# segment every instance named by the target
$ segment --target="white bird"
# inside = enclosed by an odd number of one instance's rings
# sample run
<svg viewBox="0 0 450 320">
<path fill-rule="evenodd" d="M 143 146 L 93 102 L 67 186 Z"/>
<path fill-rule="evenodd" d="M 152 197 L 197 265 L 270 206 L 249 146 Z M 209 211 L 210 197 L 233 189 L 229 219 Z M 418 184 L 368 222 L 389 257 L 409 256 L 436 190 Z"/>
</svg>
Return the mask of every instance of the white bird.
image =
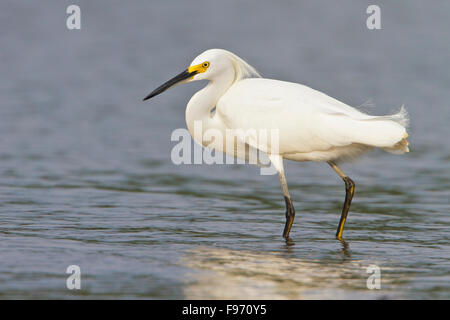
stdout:
<svg viewBox="0 0 450 320">
<path fill-rule="evenodd" d="M 326 161 L 345 182 L 346 196 L 336 235 L 337 239 L 342 240 L 344 226 L 355 189 L 355 183 L 337 167 L 337 162 L 350 159 L 360 155 L 375 147 L 397 154 L 409 152 L 406 128 L 408 120 L 406 110 L 402 107 L 398 114 L 379 116 L 368 115 L 325 94 L 303 85 L 294 83 L 262 78 L 255 69 L 233 53 L 222 49 L 210 49 L 197 56 L 186 70 L 151 92 L 144 100 L 150 99 L 176 84 L 200 80 L 209 80 L 208 84 L 191 98 L 186 109 L 186 117 L 187 127 L 194 140 L 206 147 L 218 150 L 230 155 L 248 158 L 247 154 L 240 153 L 239 145 L 265 152 L 279 175 L 286 206 L 286 220 L 283 236 L 287 242 L 291 242 L 289 235 L 295 214 L 284 173 L 283 159 L 298 161 Z M 207 141 L 203 134 L 210 129 L 218 130 L 225 138 L 227 129 L 244 132 L 238 136 L 237 143 L 228 148 L 227 141 Z M 255 139 L 254 135 L 244 133 L 253 130 L 278 130 L 278 139 L 276 149 L 273 143 Z M 201 125 L 201 132 L 194 131 L 196 123 Z"/>
</svg>

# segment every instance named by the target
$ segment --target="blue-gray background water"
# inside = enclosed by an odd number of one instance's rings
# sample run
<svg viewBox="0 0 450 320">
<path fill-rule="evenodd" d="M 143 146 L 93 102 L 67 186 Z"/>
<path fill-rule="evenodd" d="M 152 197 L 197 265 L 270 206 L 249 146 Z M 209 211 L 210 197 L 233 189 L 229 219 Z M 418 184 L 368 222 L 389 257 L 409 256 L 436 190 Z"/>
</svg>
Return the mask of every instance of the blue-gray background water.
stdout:
<svg viewBox="0 0 450 320">
<path fill-rule="evenodd" d="M 368 30 L 366 25 L 368 1 L 109 1 L 31 1 L 3 0 L 0 5 L 0 298 L 294 298 L 417 299 L 450 298 L 449 188 L 450 54 L 450 3 L 446 1 L 377 1 L 381 8 L 381 30 Z M 287 177 L 297 214 L 291 234 L 296 246 L 286 247 L 280 236 L 284 225 L 284 203 L 277 176 L 260 176 L 258 168 L 247 165 L 173 165 L 169 154 L 176 143 L 170 140 L 172 130 L 185 127 L 184 110 L 190 96 L 205 84 L 199 83 L 179 86 L 144 104 L 141 99 L 158 85 L 185 69 L 195 56 L 209 48 L 225 48 L 241 56 L 267 77 L 302 83 L 375 115 L 391 113 L 404 104 L 410 114 L 410 153 L 399 157 L 378 150 L 341 168 L 356 182 L 356 193 L 344 234 L 348 247 L 333 239 L 345 194 L 343 182 L 325 163 L 287 163 Z M 77 3 L 81 9 L 81 30 L 66 29 L 66 7 Z M 81 290 L 66 289 L 67 266 L 78 265 L 81 270 Z M 369 265 L 379 265 L 381 272 L 381 290 L 369 290 L 366 285 Z"/>
</svg>

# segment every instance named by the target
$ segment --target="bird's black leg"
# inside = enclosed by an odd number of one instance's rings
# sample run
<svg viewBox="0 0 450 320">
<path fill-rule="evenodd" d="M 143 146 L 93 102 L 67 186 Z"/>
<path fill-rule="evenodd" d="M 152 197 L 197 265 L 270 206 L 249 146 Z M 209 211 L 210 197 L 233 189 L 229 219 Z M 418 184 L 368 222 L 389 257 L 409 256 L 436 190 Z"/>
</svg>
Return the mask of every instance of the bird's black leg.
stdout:
<svg viewBox="0 0 450 320">
<path fill-rule="evenodd" d="M 291 197 L 285 196 L 284 199 L 285 199 L 286 207 L 286 220 L 285 227 L 283 233 L 283 238 L 287 241 L 285 242 L 289 242 L 293 241 L 289 238 L 289 234 L 294 220 L 295 214 L 295 212 L 294 207 L 290 198 Z"/>
<path fill-rule="evenodd" d="M 288 245 L 294 244 L 289 235 L 295 216 L 295 211 L 291 199 L 288 189 L 287 183 L 284 172 L 283 162 L 283 158 L 279 155 L 272 155 L 268 154 L 269 157 L 273 165 L 276 169 L 280 178 L 280 182 L 284 196 L 286 207 L 286 220 L 285 227 L 283 233 L 283 237 Z"/>
<path fill-rule="evenodd" d="M 344 203 L 341 216 L 337 230 L 336 234 L 336 238 L 343 241 L 342 236 L 344 227 L 347 217 L 350 206 L 354 193 L 355 188 L 355 184 L 353 180 L 352 180 L 342 172 L 338 166 L 334 162 L 330 161 L 328 163 L 343 180 L 344 180 L 346 189 L 346 194 Z"/>
<path fill-rule="evenodd" d="M 291 244 L 293 243 L 289 235 L 294 219 L 295 215 L 295 211 L 290 196 L 288 189 L 287 182 L 284 174 L 284 170 L 282 169 L 278 171 L 278 172 L 284 196 L 286 207 L 286 220 L 285 227 L 283 233 L 283 238 L 285 239 L 286 243 Z"/>
</svg>

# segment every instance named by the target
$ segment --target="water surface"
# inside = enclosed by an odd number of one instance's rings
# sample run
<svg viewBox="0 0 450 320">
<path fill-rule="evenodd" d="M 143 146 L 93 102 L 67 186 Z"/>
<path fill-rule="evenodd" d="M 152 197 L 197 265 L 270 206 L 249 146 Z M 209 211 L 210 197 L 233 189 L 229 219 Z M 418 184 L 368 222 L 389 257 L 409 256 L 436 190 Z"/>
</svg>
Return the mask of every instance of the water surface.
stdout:
<svg viewBox="0 0 450 320">
<path fill-rule="evenodd" d="M 0 298 L 146 298 L 159 299 L 258 298 L 271 299 L 337 298 L 354 299 L 410 299 L 450 298 L 449 190 L 450 186 L 449 93 L 450 76 L 448 35 L 450 3 L 443 1 L 410 1 L 382 2 L 382 30 L 368 31 L 365 25 L 367 3 L 350 1 L 288 1 L 283 4 L 267 1 L 192 1 L 184 3 L 147 1 L 78 1 L 82 11 L 82 30 L 69 32 L 65 26 L 67 1 L 14 1 L 0 4 L 1 63 L 0 96 Z M 281 237 L 284 224 L 284 203 L 277 176 L 259 176 L 259 169 L 246 165 L 174 165 L 170 159 L 172 130 L 185 127 L 183 110 L 190 96 L 204 84 L 181 85 L 145 104 L 140 101 L 148 92 L 185 68 L 198 53 L 213 47 L 229 49 L 251 62 L 265 77 L 304 83 L 356 107 L 371 99 L 377 106 L 362 108 L 372 114 L 387 114 L 405 104 L 411 116 L 410 139 L 412 152 L 401 157 L 377 151 L 341 168 L 356 182 L 356 193 L 344 234 L 346 245 L 334 239 L 345 191 L 343 183 L 325 163 L 286 163 L 288 181 L 297 214 L 291 234 L 296 246 L 286 247 Z M 66 289 L 66 267 L 74 264 L 81 267 L 81 290 Z M 367 266 L 381 267 L 381 290 L 367 290 Z"/>
</svg>

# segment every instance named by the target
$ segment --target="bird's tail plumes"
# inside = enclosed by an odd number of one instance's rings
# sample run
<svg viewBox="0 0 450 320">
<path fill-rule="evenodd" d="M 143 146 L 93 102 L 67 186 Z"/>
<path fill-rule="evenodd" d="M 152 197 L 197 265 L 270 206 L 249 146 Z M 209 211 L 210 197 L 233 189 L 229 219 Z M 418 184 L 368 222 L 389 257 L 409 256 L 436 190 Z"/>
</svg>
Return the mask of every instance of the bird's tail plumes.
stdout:
<svg viewBox="0 0 450 320">
<path fill-rule="evenodd" d="M 381 116 L 377 116 L 375 120 L 390 120 L 398 123 L 404 127 L 406 129 L 409 125 L 409 117 L 405 107 L 403 104 L 398 112 L 392 115 Z"/>
<path fill-rule="evenodd" d="M 406 130 L 408 123 L 408 114 L 403 106 L 399 112 L 392 115 L 380 116 L 371 116 L 360 112 L 349 114 L 336 114 L 322 115 L 323 123 L 323 127 L 328 129 L 321 132 L 321 137 L 335 146 L 347 148 L 347 150 L 352 149 L 357 154 L 361 153 L 373 147 L 380 148 L 386 151 L 397 154 L 401 154 L 409 151 L 407 138 L 408 136 Z M 351 157 L 355 156 L 343 154 L 338 157 L 348 156 Z M 355 145 L 364 147 L 355 149 Z M 352 148 L 344 147 L 350 145 Z"/>
<path fill-rule="evenodd" d="M 396 122 L 402 126 L 404 128 L 405 132 L 401 140 L 394 145 L 390 147 L 388 147 L 382 148 L 386 151 L 396 154 L 402 154 L 406 152 L 409 152 L 409 143 L 407 140 L 408 134 L 406 131 L 409 125 L 409 119 L 408 114 L 404 106 L 402 106 L 399 112 L 395 114 L 388 116 L 384 116 L 388 120 Z"/>
<path fill-rule="evenodd" d="M 407 140 L 408 134 L 406 130 L 409 124 L 409 120 L 408 113 L 403 105 L 398 112 L 391 115 L 371 117 L 364 121 L 371 123 L 369 127 L 379 130 L 380 141 L 374 141 L 373 146 L 379 147 L 386 151 L 396 154 L 401 154 L 409 151 L 409 143 Z"/>
</svg>

